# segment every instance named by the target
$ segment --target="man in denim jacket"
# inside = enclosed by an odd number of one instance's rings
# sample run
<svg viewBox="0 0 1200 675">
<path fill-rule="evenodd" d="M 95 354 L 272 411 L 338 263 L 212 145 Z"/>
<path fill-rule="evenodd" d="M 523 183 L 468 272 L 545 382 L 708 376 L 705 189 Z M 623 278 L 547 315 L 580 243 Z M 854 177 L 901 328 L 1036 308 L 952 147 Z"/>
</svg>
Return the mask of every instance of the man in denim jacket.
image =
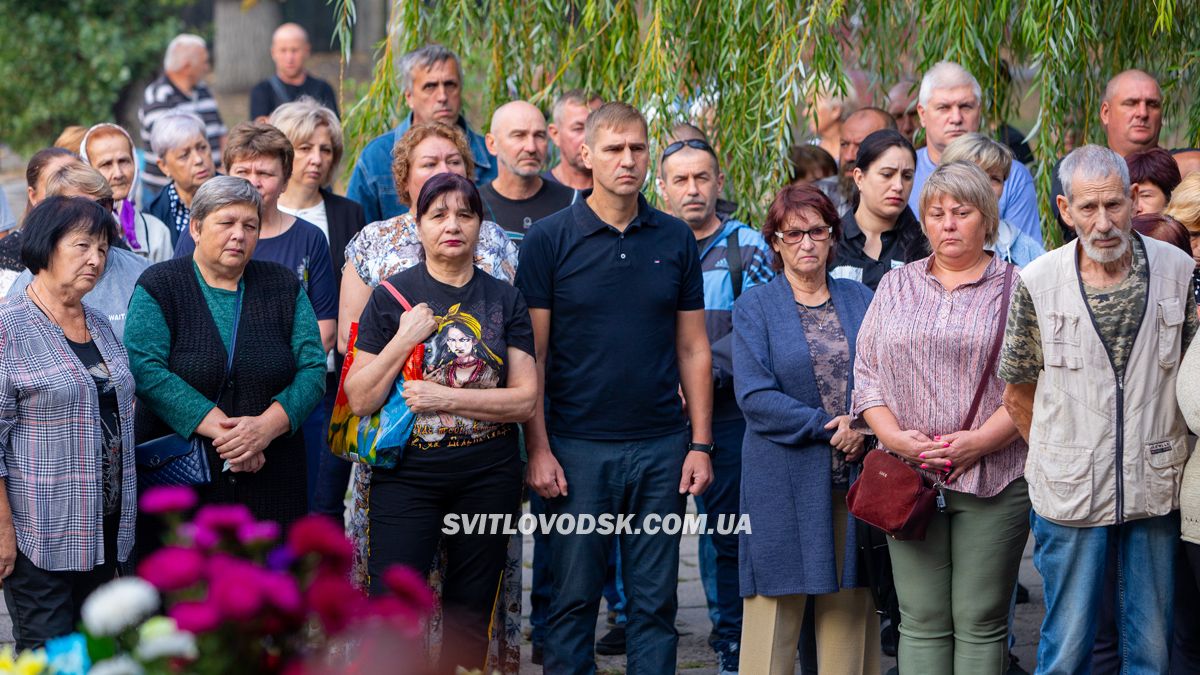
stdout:
<svg viewBox="0 0 1200 675">
<path fill-rule="evenodd" d="M 395 144 L 413 124 L 436 122 L 459 126 L 467 136 L 475 165 L 475 183 L 480 186 L 490 183 L 496 176 L 495 157 L 487 150 L 484 138 L 473 130 L 461 114 L 462 98 L 462 72 L 459 57 L 452 51 L 439 45 L 428 45 L 403 55 L 396 69 L 402 74 L 402 88 L 410 114 L 394 129 L 373 140 L 364 148 L 353 171 L 346 196 L 362 205 L 367 223 L 393 218 L 409 210 L 399 202 L 392 170 L 392 151 Z"/>
</svg>

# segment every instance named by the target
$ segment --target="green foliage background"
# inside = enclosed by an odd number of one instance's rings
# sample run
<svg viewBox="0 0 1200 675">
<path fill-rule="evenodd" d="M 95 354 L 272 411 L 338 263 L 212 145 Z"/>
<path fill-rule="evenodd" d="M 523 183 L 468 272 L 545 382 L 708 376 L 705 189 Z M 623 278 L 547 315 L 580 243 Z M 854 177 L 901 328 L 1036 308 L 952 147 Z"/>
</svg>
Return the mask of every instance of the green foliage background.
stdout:
<svg viewBox="0 0 1200 675">
<path fill-rule="evenodd" d="M 175 17 L 182 0 L 0 0 L 0 25 L 4 34 L 0 42 L 0 136 L 22 154 L 50 143 L 66 125 L 85 124 L 114 119 L 114 107 L 124 90 L 136 78 L 157 70 L 165 46 L 182 25 Z"/>
<path fill-rule="evenodd" d="M 666 104 L 700 94 L 718 102 L 709 130 L 724 157 L 728 195 L 742 203 L 748 217 L 757 220 L 788 173 L 787 152 L 793 127 L 804 112 L 802 101 L 827 81 L 841 87 L 843 65 L 857 67 L 878 80 L 880 94 L 906 73 L 918 73 L 946 57 L 960 62 L 977 76 L 984 90 L 984 114 L 992 123 L 1015 119 L 1020 103 L 1004 64 L 1031 69 L 1029 95 L 1037 112 L 1030 135 L 1039 162 L 1037 177 L 1043 197 L 1049 189 L 1049 172 L 1070 134 L 1102 143 L 1097 114 L 1106 79 L 1127 67 L 1141 67 L 1160 77 L 1167 98 L 1165 116 L 1177 137 L 1194 144 L 1200 137 L 1200 100 L 1188 84 L 1200 81 L 1200 11 L 1174 0 L 393 0 L 387 40 L 381 44 L 372 83 L 365 97 L 347 106 L 348 167 L 364 143 L 394 125 L 404 105 L 392 67 L 398 55 L 428 42 L 439 42 L 456 50 L 465 60 L 468 110 L 476 127 L 485 126 L 489 112 L 500 102 L 521 96 L 547 109 L 556 91 L 582 86 L 605 96 L 666 112 L 652 118 L 652 136 L 659 140 L 688 111 L 672 112 Z M 343 49 L 348 49 L 355 0 L 330 0 L 339 23 L 337 34 Z"/>
</svg>

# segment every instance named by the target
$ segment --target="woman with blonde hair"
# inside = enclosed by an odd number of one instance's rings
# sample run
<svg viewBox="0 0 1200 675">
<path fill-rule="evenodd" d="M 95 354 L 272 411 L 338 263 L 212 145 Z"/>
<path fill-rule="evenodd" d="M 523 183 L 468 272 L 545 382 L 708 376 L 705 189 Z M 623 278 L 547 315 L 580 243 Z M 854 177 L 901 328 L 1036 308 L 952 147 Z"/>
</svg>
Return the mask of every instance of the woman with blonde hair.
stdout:
<svg viewBox="0 0 1200 675">
<path fill-rule="evenodd" d="M 944 506 L 930 517 L 925 540 L 888 539 L 901 615 L 898 663 L 901 672 L 941 675 L 956 673 L 1002 674 L 1008 669 L 1007 616 L 1024 546 L 1028 536 L 1030 503 L 1023 473 L 1028 449 L 1002 402 L 1004 383 L 996 376 L 997 335 L 1002 335 L 1017 268 L 986 248 L 997 241 L 1000 209 L 987 175 L 975 164 L 961 161 L 941 164 L 926 180 L 919 201 L 922 223 L 933 254 L 884 275 L 859 331 L 854 372 L 853 413 L 867 422 L 878 441 L 878 452 L 888 452 L 910 464 L 941 494 Z"/>
<path fill-rule="evenodd" d="M 362 207 L 356 202 L 334 193 L 331 188 L 344 148 L 342 128 L 335 112 L 305 95 L 296 101 L 280 105 L 270 116 L 269 123 L 285 135 L 293 147 L 292 171 L 278 203 L 279 211 L 314 224 L 324 234 L 328 244 L 335 290 L 341 286 L 346 245 L 366 224 Z M 304 427 L 309 463 L 309 497 L 312 510 L 343 521 L 346 490 L 350 476 L 350 465 L 334 456 L 329 450 L 325 430 L 329 425 L 342 364 L 339 352 L 335 348 L 328 362 L 325 397 Z"/>
<path fill-rule="evenodd" d="M 117 339 L 124 340 L 127 309 L 138 278 L 149 265 L 146 259 L 126 249 L 114 221 L 114 231 L 118 234 L 113 239 L 106 255 L 106 263 L 94 285 L 83 298 L 88 305 L 105 314 Z M 113 206 L 113 190 L 108 181 L 95 169 L 77 160 L 73 160 L 52 171 L 45 177 L 44 196 L 85 197 L 99 204 L 112 216 Z M 20 295 L 35 277 L 27 268 L 18 275 L 7 292 L 8 297 Z"/>
<path fill-rule="evenodd" d="M 1189 235 L 1191 253 L 1197 264 L 1197 271 L 1193 273 L 1193 286 L 1198 300 L 1200 300 L 1200 173 L 1190 173 L 1172 191 L 1170 200 L 1163 214 L 1173 218 L 1183 225 Z"/>
</svg>

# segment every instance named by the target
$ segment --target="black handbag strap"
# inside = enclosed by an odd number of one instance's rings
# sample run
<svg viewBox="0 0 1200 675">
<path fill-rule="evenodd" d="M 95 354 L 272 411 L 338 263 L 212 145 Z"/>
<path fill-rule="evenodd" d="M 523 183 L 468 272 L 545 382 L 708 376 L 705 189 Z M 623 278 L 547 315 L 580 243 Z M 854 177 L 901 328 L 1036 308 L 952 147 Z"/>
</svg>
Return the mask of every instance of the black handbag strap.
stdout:
<svg viewBox="0 0 1200 675">
<path fill-rule="evenodd" d="M 236 352 L 237 340 L 240 322 L 240 317 L 242 305 L 243 290 L 239 284 L 239 288 L 236 294 L 234 313 L 234 320 L 228 352 L 227 362 L 221 386 L 218 390 L 217 397 L 214 403 L 220 406 L 220 399 L 223 394 L 230 377 Z"/>
<path fill-rule="evenodd" d="M 1002 293 L 1000 310 L 997 317 L 995 330 L 988 358 L 968 412 L 961 428 L 967 431 L 976 415 L 989 380 L 993 375 L 1003 339 L 1010 301 L 1015 266 L 1006 263 L 1005 277 Z"/>
</svg>

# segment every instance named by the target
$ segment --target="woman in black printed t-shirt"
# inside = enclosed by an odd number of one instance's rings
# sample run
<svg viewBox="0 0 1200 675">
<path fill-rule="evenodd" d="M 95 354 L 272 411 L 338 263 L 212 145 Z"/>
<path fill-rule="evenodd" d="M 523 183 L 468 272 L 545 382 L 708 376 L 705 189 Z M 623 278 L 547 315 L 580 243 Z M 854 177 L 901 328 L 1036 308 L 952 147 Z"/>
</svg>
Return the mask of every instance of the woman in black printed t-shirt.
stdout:
<svg viewBox="0 0 1200 675">
<path fill-rule="evenodd" d="M 426 182 L 416 202 L 416 224 L 425 253 L 425 261 L 386 280 L 412 308 L 407 311 L 384 283 L 375 289 L 360 319 L 355 359 L 344 386 L 351 409 L 362 417 L 383 406 L 410 353 L 423 350 L 420 379 L 404 382 L 404 398 L 416 417 L 413 432 L 395 469 L 374 469 L 371 480 L 368 572 L 372 594 L 382 590 L 384 570 L 399 563 L 424 571 L 430 569 L 446 514 L 518 514 L 523 476 L 516 425 L 532 415 L 537 394 L 532 328 L 526 304 L 517 289 L 474 268 L 474 251 L 484 213 L 478 191 L 468 179 L 443 172 Z M 507 534 L 447 534 L 447 565 L 442 597 L 445 614 L 442 670 L 453 672 L 454 665 L 480 669 L 486 658 L 489 620 L 506 556 Z"/>
</svg>

